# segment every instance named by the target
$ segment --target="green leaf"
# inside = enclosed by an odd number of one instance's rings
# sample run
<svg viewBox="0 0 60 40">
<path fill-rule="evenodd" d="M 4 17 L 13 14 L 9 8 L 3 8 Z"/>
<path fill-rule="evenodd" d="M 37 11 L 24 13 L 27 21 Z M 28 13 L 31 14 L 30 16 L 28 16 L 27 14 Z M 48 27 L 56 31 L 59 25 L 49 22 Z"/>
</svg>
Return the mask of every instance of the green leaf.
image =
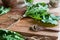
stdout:
<svg viewBox="0 0 60 40">
<path fill-rule="evenodd" d="M 19 33 L 7 30 L 0 29 L 0 40 L 24 40 L 24 37 L 21 35 Z"/>
<path fill-rule="evenodd" d="M 27 2 L 32 3 L 34 1 L 32 0 L 24 0 Z"/>
<path fill-rule="evenodd" d="M 4 6 L 0 6 L 0 15 L 5 14 L 10 11 L 10 8 L 5 8 Z"/>
<path fill-rule="evenodd" d="M 48 8 L 49 9 L 47 4 L 42 2 L 42 3 L 33 4 L 32 6 L 28 6 L 26 11 L 24 15 L 27 15 L 25 16 L 30 17 L 36 20 L 41 21 L 44 23 L 50 24 L 57 25 L 59 20 L 60 20 L 60 17 L 58 16 L 56 16 L 48 12 Z"/>
</svg>

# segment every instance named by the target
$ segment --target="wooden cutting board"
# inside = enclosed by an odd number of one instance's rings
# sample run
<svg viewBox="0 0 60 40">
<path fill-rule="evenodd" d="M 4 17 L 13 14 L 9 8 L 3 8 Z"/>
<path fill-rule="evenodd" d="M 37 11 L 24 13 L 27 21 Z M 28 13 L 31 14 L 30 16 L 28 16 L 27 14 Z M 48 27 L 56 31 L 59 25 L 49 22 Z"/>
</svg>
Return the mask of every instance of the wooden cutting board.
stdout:
<svg viewBox="0 0 60 40">
<path fill-rule="evenodd" d="M 29 27 L 36 24 L 32 23 L 33 21 L 33 19 L 29 18 L 24 18 L 20 20 L 19 20 L 15 23 L 13 24 L 8 28 L 7 29 L 15 31 L 20 32 L 24 34 L 24 32 L 26 36 L 27 34 L 30 35 L 28 34 L 36 35 L 40 35 L 51 36 L 58 37 L 58 32 L 45 31 L 34 32 L 29 30 Z M 55 8 L 56 9 L 51 9 L 50 12 L 52 12 L 56 15 L 60 16 L 60 14 L 59 10 L 60 8 Z M 47 28 L 50 29 L 60 30 L 60 23 L 59 21 L 59 25 L 52 28 Z"/>
<path fill-rule="evenodd" d="M 58 36 L 58 32 L 56 32 L 44 31 L 34 32 L 29 30 L 29 26 L 30 27 L 35 24 L 31 23 L 33 22 L 32 19 L 28 18 L 23 18 L 25 19 L 19 20 L 15 23 L 13 24 L 8 28 L 7 29 L 19 32 L 23 33 L 27 33 L 24 35 L 28 34 L 39 35 L 52 36 L 57 37 Z M 58 30 L 58 27 L 55 27 L 51 29 L 56 29 L 57 28 Z"/>
</svg>

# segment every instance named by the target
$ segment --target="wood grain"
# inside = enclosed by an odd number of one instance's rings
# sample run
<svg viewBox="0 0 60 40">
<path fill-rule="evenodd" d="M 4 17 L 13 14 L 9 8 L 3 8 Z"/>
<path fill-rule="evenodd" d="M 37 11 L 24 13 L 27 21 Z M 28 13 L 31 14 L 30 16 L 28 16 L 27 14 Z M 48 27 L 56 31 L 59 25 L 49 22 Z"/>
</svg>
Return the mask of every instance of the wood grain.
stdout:
<svg viewBox="0 0 60 40">
<path fill-rule="evenodd" d="M 24 20 L 20 20 L 15 23 L 8 28 L 10 30 L 11 30 L 24 33 L 36 35 L 44 35 L 49 36 L 53 36 L 57 37 L 58 36 L 58 32 L 56 32 L 44 31 L 34 32 L 29 30 L 29 27 L 35 24 L 30 23 L 32 22 L 32 19 L 26 18 L 22 19 Z"/>
<path fill-rule="evenodd" d="M 23 14 L 25 10 L 17 8 L 12 8 L 11 11 L 5 14 L 0 16 L 0 28 L 7 28 L 8 27 L 19 19 L 20 19 L 22 14 Z"/>
<path fill-rule="evenodd" d="M 7 29 L 19 32 L 24 34 L 25 32 L 25 35 L 29 34 L 36 35 L 40 35 L 51 36 L 58 37 L 58 32 L 54 32 L 46 31 L 34 32 L 29 30 L 29 27 L 36 24 L 32 23 L 33 21 L 33 19 L 29 18 L 25 18 L 21 20 L 19 20 L 15 23 L 13 24 L 8 28 Z M 53 8 L 54 9 L 50 9 L 50 12 L 54 13 L 56 15 L 60 16 L 60 14 L 59 10 L 60 8 Z M 55 27 L 51 28 L 47 28 L 50 29 L 60 30 L 60 22 L 59 20 L 59 25 Z"/>
</svg>

